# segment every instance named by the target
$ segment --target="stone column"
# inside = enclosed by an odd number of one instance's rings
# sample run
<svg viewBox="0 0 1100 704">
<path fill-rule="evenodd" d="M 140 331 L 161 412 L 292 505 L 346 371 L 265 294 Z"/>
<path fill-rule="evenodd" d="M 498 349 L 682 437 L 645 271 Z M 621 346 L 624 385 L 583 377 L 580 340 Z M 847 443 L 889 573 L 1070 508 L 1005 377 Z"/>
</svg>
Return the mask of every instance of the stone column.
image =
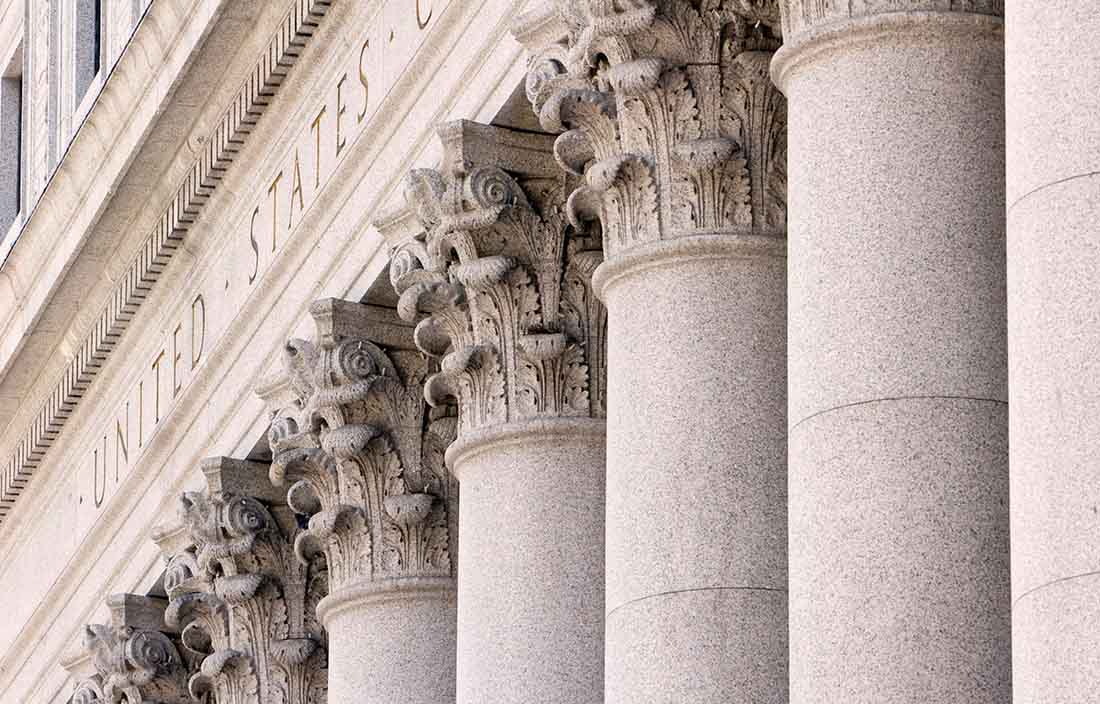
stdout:
<svg viewBox="0 0 1100 704">
<path fill-rule="evenodd" d="M 70 704 L 105 704 L 111 702 L 136 702 L 153 701 L 165 704 L 187 704 L 192 701 L 188 688 L 188 679 L 197 669 L 197 660 L 188 658 L 180 652 L 178 634 L 167 626 L 164 620 L 166 604 L 165 600 L 132 594 L 114 594 L 106 600 L 111 613 L 111 623 L 106 625 L 92 624 L 85 626 L 82 647 L 90 661 L 91 675 L 78 681 L 69 700 Z"/>
<path fill-rule="evenodd" d="M 590 272 L 601 259 L 598 243 L 571 231 L 562 213 L 565 191 L 549 150 L 551 139 L 461 121 L 440 127 L 446 159 L 441 171 L 417 170 L 409 176 L 407 197 L 426 233 L 399 246 L 390 267 L 403 318 L 419 321 L 415 340 L 422 351 L 442 358 L 440 371 L 425 382 L 426 397 L 434 406 L 455 398 L 459 409 L 458 435 L 446 458 L 462 486 L 463 505 L 460 520 L 457 700 L 460 704 L 590 703 L 603 701 L 604 310 L 589 289 Z"/>
<path fill-rule="evenodd" d="M 219 457 L 206 460 L 201 464 L 208 488 L 200 492 L 189 492 L 180 497 L 179 515 L 187 541 L 167 530 L 154 537 L 162 548 L 172 547 L 163 581 L 169 600 L 164 622 L 179 633 L 186 656 L 201 663 L 189 681 L 190 701 L 209 699 L 220 704 L 312 704 L 325 699 L 328 682 L 323 635 L 316 616 L 316 605 L 326 592 L 327 575 L 322 562 L 296 558 L 294 544 L 299 532 L 295 516 L 266 480 L 268 465 Z M 161 701 L 155 697 L 130 701 Z"/>
<path fill-rule="evenodd" d="M 1097 242 L 1100 203 L 1100 17 L 1094 4 L 1048 0 L 1020 0 L 1006 4 L 1009 372 L 1011 452 L 1014 701 L 1020 704 L 1053 702 L 1100 703 L 1100 479 L 1100 364 L 1100 252 Z"/>
<path fill-rule="evenodd" d="M 787 702 L 786 419 L 786 105 L 767 75 L 777 45 L 778 8 L 766 2 L 673 2 L 572 2 L 563 11 L 572 30 L 569 46 L 536 51 L 527 91 L 545 128 L 562 133 L 554 149 L 564 168 L 586 179 L 570 200 L 569 216 L 577 226 L 602 227 L 606 260 L 594 273 L 594 288 L 609 310 L 608 380 L 606 701 L 610 704 L 673 702 Z"/>
<path fill-rule="evenodd" d="M 1000 0 L 823 3 L 816 0 L 784 0 L 784 43 L 772 63 L 772 77 L 787 96 L 789 108 L 789 497 L 791 702 L 1005 703 L 1011 700 L 1004 236 L 1003 36 Z"/>
<path fill-rule="evenodd" d="M 329 639 L 329 704 L 444 704 L 455 701 L 455 622 L 456 600 L 452 546 L 457 525 L 457 486 L 444 466 L 443 452 L 454 436 L 456 420 L 445 408 L 427 409 L 422 384 L 434 368 L 412 345 L 411 327 L 399 320 L 392 310 L 326 298 L 310 307 L 317 331 L 315 341 L 290 340 L 284 350 L 291 403 L 276 414 L 268 436 L 274 457 L 270 477 L 277 486 L 291 480 L 288 503 L 297 513 L 310 515 L 308 526 L 295 540 L 295 550 L 302 559 L 325 554 L 331 592 L 316 607 Z"/>
</svg>

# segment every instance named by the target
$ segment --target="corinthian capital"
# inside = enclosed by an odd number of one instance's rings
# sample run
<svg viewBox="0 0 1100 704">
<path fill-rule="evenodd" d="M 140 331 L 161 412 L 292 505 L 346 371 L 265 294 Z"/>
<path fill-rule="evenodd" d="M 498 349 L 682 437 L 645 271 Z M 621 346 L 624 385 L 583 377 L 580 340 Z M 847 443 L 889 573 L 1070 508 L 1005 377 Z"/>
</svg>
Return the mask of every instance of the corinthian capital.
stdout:
<svg viewBox="0 0 1100 704">
<path fill-rule="evenodd" d="M 562 133 L 554 148 L 561 167 L 586 181 L 570 199 L 570 219 L 577 225 L 597 218 L 604 225 L 604 247 L 609 258 L 638 244 L 700 234 L 785 235 L 786 188 L 786 100 L 770 81 L 767 67 L 779 43 L 779 9 L 776 0 L 561 0 L 559 10 L 567 28 L 567 40 L 550 46 L 533 46 L 527 93 L 545 129 Z"/>
<path fill-rule="evenodd" d="M 189 704 L 191 700 L 187 686 L 189 667 L 164 623 L 164 601 L 130 594 L 117 594 L 107 600 L 112 616 L 110 625 L 91 624 L 85 627 L 82 646 L 90 657 L 95 674 L 79 681 L 70 700 L 71 704 Z"/>
<path fill-rule="evenodd" d="M 170 545 L 164 585 L 170 599 L 165 617 L 167 625 L 180 631 L 183 648 L 202 661 L 198 672 L 190 678 L 190 694 L 197 699 L 209 692 L 219 704 L 308 704 L 322 700 L 327 687 L 323 633 L 315 617 L 316 604 L 327 592 L 325 571 L 319 563 L 302 563 L 295 557 L 292 545 L 298 531 L 294 515 L 277 500 L 266 481 L 267 466 L 217 457 L 202 464 L 208 487 L 206 491 L 185 493 L 180 499 L 180 519 L 188 542 L 162 536 L 162 546 Z"/>
<path fill-rule="evenodd" d="M 391 279 L 400 297 L 398 310 L 403 320 L 416 321 L 415 342 L 424 353 L 441 358 L 440 369 L 426 381 L 426 399 L 434 406 L 456 398 L 460 411 L 460 432 L 539 417 L 596 416 L 604 415 L 605 342 L 606 313 L 590 289 L 590 274 L 603 259 L 598 240 L 579 233 L 565 217 L 566 187 L 552 160 L 546 139 L 461 121 L 440 127 L 446 154 L 442 170 L 414 170 L 407 179 L 406 199 L 425 231 L 397 246 L 390 266 Z"/>
<path fill-rule="evenodd" d="M 312 305 L 318 335 L 311 341 L 291 339 L 285 347 L 285 368 L 292 401 L 277 412 L 268 435 L 274 458 L 269 477 L 279 487 L 290 481 L 289 502 L 297 512 L 310 515 L 308 527 L 296 540 L 295 549 L 303 560 L 322 552 L 327 559 L 333 591 L 358 583 L 405 578 L 452 578 L 452 543 L 457 527 L 457 485 L 444 466 L 443 453 L 454 437 L 455 419 L 443 409 L 430 410 L 424 402 L 424 381 L 436 368 L 412 344 L 411 328 L 386 309 L 327 298 Z"/>
</svg>

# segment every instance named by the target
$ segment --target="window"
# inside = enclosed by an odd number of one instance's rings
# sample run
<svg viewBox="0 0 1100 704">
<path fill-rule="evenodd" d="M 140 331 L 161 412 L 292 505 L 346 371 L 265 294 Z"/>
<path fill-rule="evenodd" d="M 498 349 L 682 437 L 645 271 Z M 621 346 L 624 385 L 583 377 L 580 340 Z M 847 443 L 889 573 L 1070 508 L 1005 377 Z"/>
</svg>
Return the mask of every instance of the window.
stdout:
<svg viewBox="0 0 1100 704">
<path fill-rule="evenodd" d="M 101 13 L 101 0 L 77 0 L 76 5 L 74 47 L 73 53 L 74 65 L 74 93 L 77 104 L 82 100 L 91 84 L 100 71 L 102 50 Z"/>
<path fill-rule="evenodd" d="M 0 235 L 7 232 L 17 217 L 21 209 L 21 186 L 23 178 L 23 101 L 22 52 L 20 48 L 12 59 L 8 67 L 0 77 Z"/>
</svg>

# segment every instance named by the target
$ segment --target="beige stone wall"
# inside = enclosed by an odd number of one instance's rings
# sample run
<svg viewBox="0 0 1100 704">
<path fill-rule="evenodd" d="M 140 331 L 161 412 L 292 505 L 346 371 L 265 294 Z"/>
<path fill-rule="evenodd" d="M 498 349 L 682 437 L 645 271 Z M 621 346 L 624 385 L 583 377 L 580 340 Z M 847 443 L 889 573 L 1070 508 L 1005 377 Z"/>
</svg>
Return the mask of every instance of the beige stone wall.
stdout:
<svg viewBox="0 0 1100 704">
<path fill-rule="evenodd" d="M 103 598 L 111 592 L 147 592 L 163 567 L 150 537 L 153 527 L 172 511 L 177 493 L 199 485 L 198 460 L 213 454 L 245 456 L 267 427 L 266 411 L 251 390 L 277 361 L 283 340 L 308 328 L 308 304 L 324 295 L 359 299 L 388 256 L 368 222 L 391 200 L 401 173 L 414 165 L 434 165 L 433 125 L 440 120 L 464 117 L 490 121 L 523 78 L 523 52 L 506 30 L 522 4 L 504 0 L 423 3 L 420 24 L 405 2 L 337 2 L 306 49 L 169 264 L 83 398 L 0 531 L 0 591 L 20 594 L 0 628 L 0 699 L 7 701 L 65 701 L 72 689 L 59 660 L 79 642 L 81 624 L 106 620 Z M 40 331 L 56 340 L 33 365 L 15 350 L 7 352 L 9 373 L 26 373 L 20 396 L 44 399 L 105 297 L 117 258 L 149 232 L 147 208 L 166 201 L 138 188 L 90 192 L 100 203 L 99 220 L 119 228 L 109 243 L 71 256 L 99 271 L 84 288 L 86 295 L 44 303 L 46 316 L 68 322 L 55 331 Z M 238 83 L 225 77 L 204 94 L 199 83 L 182 98 L 193 103 L 191 124 L 177 124 L 169 111 L 153 123 L 171 122 L 180 147 L 165 169 L 169 174 L 204 148 L 200 139 L 227 107 L 225 98 Z M 242 75 L 258 56 L 245 50 L 267 40 L 272 24 L 259 23 L 225 65 L 225 76 Z M 0 455 L 16 447 L 34 403 L 16 408 L 0 438 Z M 364 111 L 359 65 L 368 76 L 370 94 Z M 203 353 L 192 370 L 191 357 L 200 346 Z"/>
</svg>

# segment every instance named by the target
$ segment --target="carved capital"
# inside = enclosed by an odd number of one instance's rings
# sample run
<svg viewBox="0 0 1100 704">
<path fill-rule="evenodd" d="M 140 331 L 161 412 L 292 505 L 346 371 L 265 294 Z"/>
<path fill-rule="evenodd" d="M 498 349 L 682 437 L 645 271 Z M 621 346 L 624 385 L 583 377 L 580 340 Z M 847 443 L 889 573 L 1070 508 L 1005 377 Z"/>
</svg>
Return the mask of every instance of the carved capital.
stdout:
<svg viewBox="0 0 1100 704">
<path fill-rule="evenodd" d="M 186 704 L 192 701 L 187 686 L 190 667 L 163 621 L 165 603 L 160 600 L 128 594 L 118 594 L 107 599 L 113 618 L 109 625 L 92 624 L 84 628 L 83 647 L 90 656 L 96 673 L 78 683 L 70 700 L 71 704 Z"/>
<path fill-rule="evenodd" d="M 407 321 L 418 321 L 414 341 L 423 352 L 441 359 L 440 368 L 425 384 L 425 396 L 433 406 L 455 399 L 459 407 L 459 433 L 539 417 L 604 416 L 605 343 L 606 313 L 591 291 L 590 274 L 602 260 L 598 239 L 577 231 L 565 215 L 567 186 L 554 169 L 550 145 L 541 138 L 520 135 L 507 129 L 453 122 L 440 128 L 445 150 L 443 171 L 416 170 L 407 177 L 406 199 L 425 231 L 396 247 L 390 266 L 391 279 L 400 297 L 398 312 Z M 462 142 L 477 137 L 480 149 L 463 149 Z M 517 150 L 517 141 L 528 141 L 526 150 Z"/>
<path fill-rule="evenodd" d="M 921 11 L 928 12 L 950 12 L 980 14 L 1004 17 L 1004 0 L 854 0 L 850 2 L 837 2 L 833 0 L 778 0 L 781 7 L 784 35 L 792 39 L 799 33 L 809 29 L 859 17 L 885 13 Z"/>
<path fill-rule="evenodd" d="M 218 458 L 203 462 L 207 491 L 186 493 L 180 499 L 180 519 L 192 544 L 181 549 L 179 540 L 172 541 L 177 547 L 169 554 L 164 583 L 169 599 L 165 622 L 180 631 L 183 649 L 201 661 L 200 670 L 189 679 L 189 692 L 197 699 L 208 693 L 220 704 L 309 704 L 323 700 L 327 687 L 323 632 L 315 617 L 317 603 L 327 592 L 327 578 L 322 562 L 299 562 L 292 547 L 299 532 L 293 513 L 285 506 L 239 492 L 246 487 L 262 487 L 270 494 L 266 480 L 268 465 Z"/>
<path fill-rule="evenodd" d="M 284 350 L 286 373 L 294 401 L 276 412 L 268 435 L 274 458 L 269 477 L 275 485 L 289 484 L 288 502 L 295 511 L 309 516 L 308 528 L 298 536 L 294 548 L 302 560 L 324 553 L 328 564 L 333 592 L 360 582 L 419 577 L 453 577 L 453 541 L 457 528 L 457 486 L 444 465 L 443 453 L 455 434 L 455 418 L 442 409 L 429 409 L 424 400 L 424 382 L 438 368 L 412 345 L 412 329 L 391 311 L 333 299 L 316 302 L 311 310 L 318 331 L 313 341 L 290 339 Z"/>
<path fill-rule="evenodd" d="M 570 29 L 567 40 L 550 46 L 533 47 L 527 92 L 544 128 L 560 133 L 554 152 L 565 171 L 584 176 L 584 183 L 570 198 L 569 218 L 576 226 L 597 219 L 603 224 L 604 250 L 610 258 L 629 248 L 656 241 L 705 234 L 786 236 L 786 103 L 768 76 L 769 61 L 780 44 L 778 3 L 774 0 L 560 0 L 560 10 Z"/>
</svg>

